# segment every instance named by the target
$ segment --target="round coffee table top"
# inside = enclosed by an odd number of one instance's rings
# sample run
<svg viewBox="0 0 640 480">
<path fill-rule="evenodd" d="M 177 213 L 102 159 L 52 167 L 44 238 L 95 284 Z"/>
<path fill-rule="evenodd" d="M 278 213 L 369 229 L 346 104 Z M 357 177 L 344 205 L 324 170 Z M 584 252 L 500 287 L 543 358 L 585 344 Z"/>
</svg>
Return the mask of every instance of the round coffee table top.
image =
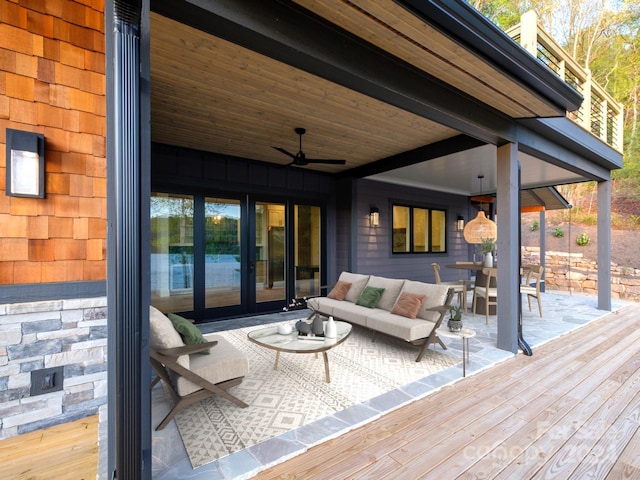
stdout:
<svg viewBox="0 0 640 480">
<path fill-rule="evenodd" d="M 299 336 L 293 324 L 292 333 L 284 335 L 278 333 L 277 326 L 266 327 L 251 331 L 247 335 L 249 340 L 257 344 L 277 351 L 297 353 L 310 353 L 326 351 L 331 349 L 343 342 L 348 337 L 351 332 L 352 327 L 350 323 L 341 321 L 335 321 L 337 333 L 336 338 L 332 338 L 308 336 L 307 337 Z"/>
</svg>

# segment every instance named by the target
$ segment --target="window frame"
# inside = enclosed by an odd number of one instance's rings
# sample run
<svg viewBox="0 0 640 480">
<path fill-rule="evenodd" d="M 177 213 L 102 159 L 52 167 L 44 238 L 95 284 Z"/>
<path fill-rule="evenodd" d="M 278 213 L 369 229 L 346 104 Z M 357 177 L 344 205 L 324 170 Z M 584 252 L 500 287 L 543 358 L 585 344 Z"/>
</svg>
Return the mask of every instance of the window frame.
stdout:
<svg viewBox="0 0 640 480">
<path fill-rule="evenodd" d="M 411 202 L 399 201 L 392 201 L 390 205 L 391 219 L 390 217 L 391 229 L 391 255 L 423 255 L 446 254 L 448 250 L 448 233 L 446 227 L 448 223 L 448 210 L 445 208 Z M 408 242 L 408 251 L 400 251 L 396 250 L 397 236 L 402 232 L 396 232 L 394 227 L 395 211 L 396 207 L 404 208 L 408 209 L 409 224 L 405 233 L 405 242 Z M 415 230 L 415 210 L 426 210 L 428 223 L 427 230 L 427 239 L 428 247 L 424 250 L 416 250 L 414 234 Z M 433 251 L 433 238 L 434 212 L 442 213 L 443 219 L 442 227 L 444 232 L 444 246 L 441 250 Z"/>
</svg>

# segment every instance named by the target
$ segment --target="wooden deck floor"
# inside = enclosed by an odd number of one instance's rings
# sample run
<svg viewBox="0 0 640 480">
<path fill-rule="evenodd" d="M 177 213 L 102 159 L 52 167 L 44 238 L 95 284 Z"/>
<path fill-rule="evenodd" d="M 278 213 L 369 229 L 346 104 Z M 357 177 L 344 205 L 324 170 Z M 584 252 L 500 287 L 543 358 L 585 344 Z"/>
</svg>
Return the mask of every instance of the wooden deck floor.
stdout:
<svg viewBox="0 0 640 480">
<path fill-rule="evenodd" d="M 637 305 L 632 305 L 535 349 L 533 357 L 520 355 L 486 371 L 470 377 L 340 437 L 317 446 L 305 453 L 259 474 L 258 479 L 412 479 L 416 478 L 507 479 L 553 478 L 640 479 L 640 318 Z"/>
<path fill-rule="evenodd" d="M 98 466 L 98 414 L 86 418 L 21 435 L 0 441 L 0 480 L 94 480 L 97 474 Z"/>
<path fill-rule="evenodd" d="M 299 456 L 259 474 L 258 479 L 377 479 L 450 478 L 473 479 L 585 478 L 640 479 L 640 317 L 637 305 L 632 305 L 535 349 L 533 358 L 520 355 L 484 372 L 466 378 L 423 399 L 389 414 L 372 423 L 320 445 Z M 90 418 L 0 441 L 0 479 L 95 479 L 98 460 L 98 418 Z"/>
</svg>

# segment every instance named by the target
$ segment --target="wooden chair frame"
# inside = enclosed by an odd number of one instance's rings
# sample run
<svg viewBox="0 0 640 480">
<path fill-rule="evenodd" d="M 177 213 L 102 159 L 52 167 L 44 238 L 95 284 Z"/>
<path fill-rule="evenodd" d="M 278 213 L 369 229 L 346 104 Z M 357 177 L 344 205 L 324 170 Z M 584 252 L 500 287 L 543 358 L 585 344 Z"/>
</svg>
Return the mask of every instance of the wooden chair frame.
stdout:
<svg viewBox="0 0 640 480">
<path fill-rule="evenodd" d="M 455 292 L 458 296 L 458 304 L 462 307 L 464 312 L 468 311 L 467 310 L 467 297 L 468 286 L 469 282 L 461 279 L 457 281 L 449 281 L 445 282 L 441 281 L 440 274 L 440 265 L 434 262 L 431 265 L 434 271 L 435 277 L 435 283 L 439 285 L 445 285 L 449 286 L 455 290 Z"/>
<path fill-rule="evenodd" d="M 531 299 L 535 298 L 538 304 L 540 317 L 543 316 L 540 290 L 541 280 L 544 269 L 544 267 L 540 265 L 531 265 L 527 270 L 525 281 L 520 286 L 520 293 L 528 295 L 527 296 L 529 311 L 532 311 Z M 531 285 L 533 278 L 535 281 L 535 286 Z"/>
<path fill-rule="evenodd" d="M 427 310 L 441 313 L 436 322 L 434 327 L 427 338 L 414 341 L 412 344 L 421 346 L 421 348 L 415 361 L 420 363 L 429 345 L 438 343 L 445 351 L 447 348 L 446 346 L 437 334 L 437 329 L 440 328 L 442 322 L 448 312 L 454 296 L 456 293 L 453 287 L 448 289 L 448 290 L 446 299 L 444 305 L 430 308 Z"/>
<path fill-rule="evenodd" d="M 476 312 L 476 304 L 478 295 L 479 296 L 485 299 L 485 310 L 486 324 L 489 324 L 489 306 L 497 306 L 497 288 L 490 286 L 491 279 L 496 277 L 497 273 L 497 268 L 486 268 L 486 267 L 481 270 L 485 276 L 485 285 L 478 285 L 477 280 L 474 289 L 472 307 L 472 311 L 475 316 Z M 493 297 L 493 301 L 489 300 Z"/>
<path fill-rule="evenodd" d="M 178 357 L 198 353 L 206 349 L 214 348 L 218 342 L 212 341 L 207 343 L 167 349 L 150 349 L 150 364 L 158 376 L 151 383 L 152 389 L 160 379 L 166 384 L 173 398 L 174 406 L 155 430 L 162 430 L 175 416 L 180 411 L 186 407 L 213 395 L 220 395 L 243 409 L 249 406 L 246 403 L 229 393 L 227 389 L 240 384 L 244 377 L 238 377 L 214 384 L 177 363 Z M 179 395 L 170 375 L 171 370 L 203 388 L 183 397 Z"/>
</svg>

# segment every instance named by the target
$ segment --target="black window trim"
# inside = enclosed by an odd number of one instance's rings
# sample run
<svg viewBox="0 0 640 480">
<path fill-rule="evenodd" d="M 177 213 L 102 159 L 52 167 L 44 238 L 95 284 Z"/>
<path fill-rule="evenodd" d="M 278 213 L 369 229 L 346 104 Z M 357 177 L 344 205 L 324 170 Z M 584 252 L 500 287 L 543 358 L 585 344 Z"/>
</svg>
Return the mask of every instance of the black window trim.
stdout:
<svg viewBox="0 0 640 480">
<path fill-rule="evenodd" d="M 416 202 L 400 201 L 394 200 L 390 202 L 391 222 L 390 237 L 391 255 L 442 255 L 448 253 L 448 233 L 447 229 L 449 213 L 446 207 L 423 204 Z M 432 215 L 433 211 L 438 211 L 444 213 L 444 228 L 445 230 L 444 249 L 440 251 L 432 251 L 432 231 L 430 227 L 428 230 L 428 240 L 429 248 L 425 251 L 414 251 L 413 224 L 414 215 L 413 214 L 414 209 L 421 209 L 429 211 L 429 226 L 431 227 L 433 220 Z M 394 233 L 393 225 L 394 215 L 394 206 L 409 208 L 410 233 L 409 238 L 410 251 L 394 251 L 394 243 L 393 239 Z"/>
</svg>

